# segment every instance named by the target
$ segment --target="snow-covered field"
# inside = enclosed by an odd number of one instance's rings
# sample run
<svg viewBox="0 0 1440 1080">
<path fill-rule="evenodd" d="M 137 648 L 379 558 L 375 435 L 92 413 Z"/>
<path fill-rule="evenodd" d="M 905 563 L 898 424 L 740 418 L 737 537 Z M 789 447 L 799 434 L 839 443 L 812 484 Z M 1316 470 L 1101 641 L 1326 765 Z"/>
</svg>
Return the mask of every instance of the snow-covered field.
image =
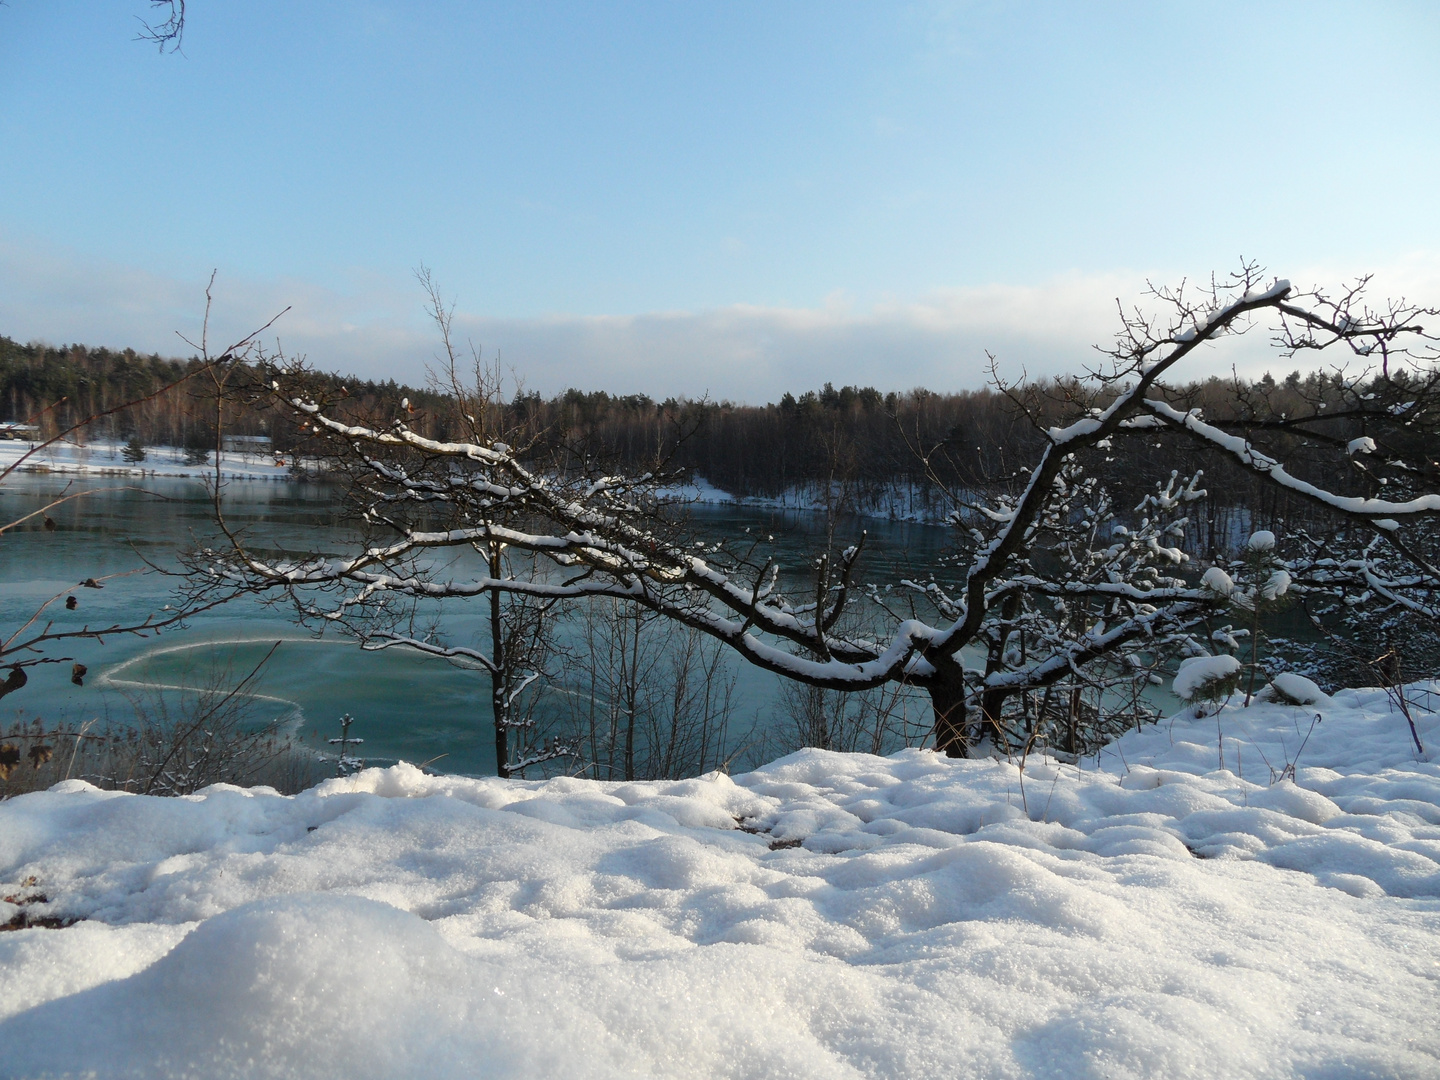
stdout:
<svg viewBox="0 0 1440 1080">
<path fill-rule="evenodd" d="M 146 460 L 135 463 L 127 462 L 122 455 L 123 444 L 96 442 L 81 446 L 68 443 L 57 443 L 38 451 L 19 466 L 22 471 L 43 471 L 66 474 L 135 477 L 205 477 L 214 475 L 213 454 L 211 464 L 193 465 L 185 463 L 185 450 L 176 447 L 154 446 L 145 448 Z M 267 454 L 247 454 L 227 452 L 221 455 L 222 474 L 228 479 L 292 479 L 287 465 L 277 465 L 275 456 Z M 0 440 L 0 470 L 9 467 L 30 451 L 31 443 L 17 440 Z"/>
<path fill-rule="evenodd" d="M 0 934 L 0 1068 L 6 1075 L 444 1077 L 1440 1077 L 1440 765 L 1423 760 L 1383 691 L 1347 691 L 1308 707 L 1259 704 L 1200 720 L 1185 716 L 1128 736 L 1079 768 L 1049 759 L 952 761 L 918 750 L 887 758 L 803 751 L 746 775 L 661 783 L 525 782 L 428 776 L 406 764 L 327 783 L 294 798 L 221 786 L 185 800 L 106 794 L 77 781 L 0 805 L 0 872 L 4 895 L 27 902 L 0 915 L 81 919 L 69 927 Z M 1434 684 L 1410 691 L 1422 739 L 1440 745 Z M 1296 780 L 1270 781 L 1292 763 Z"/>
</svg>

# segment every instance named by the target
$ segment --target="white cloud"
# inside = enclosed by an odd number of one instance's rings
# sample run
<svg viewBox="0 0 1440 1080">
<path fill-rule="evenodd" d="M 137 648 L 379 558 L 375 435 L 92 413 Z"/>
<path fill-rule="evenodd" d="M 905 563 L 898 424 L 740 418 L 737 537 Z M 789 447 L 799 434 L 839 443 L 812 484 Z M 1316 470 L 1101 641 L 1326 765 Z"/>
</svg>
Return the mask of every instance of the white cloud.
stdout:
<svg viewBox="0 0 1440 1080">
<path fill-rule="evenodd" d="M 570 385 L 664 394 L 710 392 L 713 396 L 752 401 L 772 400 L 785 391 L 818 387 L 822 382 L 869 384 L 884 389 L 976 387 L 985 381 L 988 349 L 1008 374 L 1072 371 L 1091 360 L 1090 342 L 1105 338 L 1115 293 L 1124 281 L 1076 277 L 1033 288 L 1001 287 L 941 291 L 917 301 L 882 303 L 861 311 L 837 296 L 818 308 L 783 308 L 737 305 L 705 311 L 593 317 L 557 316 L 539 319 L 456 318 L 470 336 L 494 344 L 542 392 Z"/>
<path fill-rule="evenodd" d="M 982 385 L 990 352 L 1007 378 L 1080 372 L 1099 360 L 1092 346 L 1109 340 L 1118 324 L 1117 296 L 1129 306 L 1143 302 L 1146 274 L 1064 275 L 1039 284 L 940 289 L 915 300 L 892 299 L 861 309 L 840 293 L 814 309 L 735 305 L 699 312 L 509 318 L 456 314 L 456 331 L 519 372 L 528 387 L 548 394 L 569 386 L 662 396 L 708 394 L 756 403 L 830 382 L 874 385 L 883 390 L 922 386 L 944 391 Z M 16 338 L 124 346 L 171 355 L 187 352 L 174 331 L 196 339 L 204 309 L 204 276 L 185 279 L 79 256 L 10 237 L 0 237 L 0 332 Z M 355 274 L 342 290 L 294 280 L 237 279 L 222 275 L 216 285 L 211 341 L 240 337 L 289 304 L 290 309 L 273 330 L 289 353 L 305 353 L 319 367 L 368 377 L 420 381 L 436 352 L 435 336 L 423 317 L 421 293 L 407 278 Z M 1245 338 L 1209 350 L 1188 364 L 1185 377 L 1229 373 L 1233 364 L 1244 374 L 1302 366 L 1275 357 L 1259 327 Z M 1440 259 L 1422 253 L 1376 276 L 1375 296 L 1402 293 L 1423 301 L 1440 302 Z M 1297 284 L 1314 280 L 1340 281 L 1340 274 L 1291 273 Z"/>
</svg>

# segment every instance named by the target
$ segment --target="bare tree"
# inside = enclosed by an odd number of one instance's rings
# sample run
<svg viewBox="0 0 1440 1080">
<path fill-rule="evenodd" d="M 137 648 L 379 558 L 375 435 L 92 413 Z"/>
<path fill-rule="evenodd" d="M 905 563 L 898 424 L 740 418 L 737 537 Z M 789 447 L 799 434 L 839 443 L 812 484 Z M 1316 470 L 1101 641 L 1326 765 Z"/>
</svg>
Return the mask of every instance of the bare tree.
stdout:
<svg viewBox="0 0 1440 1080">
<path fill-rule="evenodd" d="M 779 703 L 783 710 L 783 723 L 766 743 L 767 752 L 787 752 L 802 747 L 813 747 L 837 751 L 882 754 L 925 742 L 930 733 L 929 711 L 918 724 L 911 709 L 910 693 L 902 684 L 894 683 L 863 691 L 841 692 L 794 681 L 787 681 L 781 684 Z"/>
<path fill-rule="evenodd" d="M 156 44 L 160 52 L 178 52 L 182 46 L 186 13 L 186 0 L 149 0 L 152 13 L 149 19 L 140 17 L 141 30 L 135 39 Z"/>
<path fill-rule="evenodd" d="M 1434 465 L 1418 461 L 1396 426 L 1435 416 L 1434 338 L 1419 323 L 1435 311 L 1402 304 L 1370 309 L 1358 287 L 1338 295 L 1299 290 L 1248 265 L 1204 289 L 1160 289 L 1152 293 L 1164 316 L 1122 312 L 1121 332 L 1099 366 L 1069 388 L 1056 423 L 1007 386 L 1038 425 L 1044 443 L 1035 460 L 1015 472 L 1013 490 L 956 508 L 956 522 L 969 546 L 950 572 L 884 589 L 856 587 L 863 543 L 819 556 L 798 583 L 753 544 L 699 542 L 677 530 L 654 474 L 613 476 L 577 460 L 565 464 L 479 430 L 460 440 L 426 437 L 405 414 L 380 422 L 356 422 L 306 391 L 303 370 L 276 368 L 269 386 L 275 404 L 306 422 L 336 459 L 352 463 L 367 520 L 385 524 L 390 539 L 336 559 L 305 552 L 277 559 L 238 542 L 193 554 L 195 581 L 214 579 L 292 595 L 320 615 L 375 607 L 395 595 L 441 600 L 504 593 L 547 600 L 601 597 L 625 601 L 712 637 L 747 662 L 804 685 L 855 692 L 895 683 L 919 687 L 931 697 L 935 748 L 964 756 L 981 736 L 1014 745 L 1016 715 L 1075 725 L 1088 689 L 1095 710 L 1121 685 L 1143 686 L 1166 655 L 1208 647 L 1197 633 L 1229 601 L 1186 568 L 1186 507 L 1204 496 L 1200 476 L 1162 476 L 1137 510 L 1121 512 L 1090 469 L 1134 456 L 1158 438 L 1186 439 L 1202 453 L 1336 517 L 1350 530 L 1290 569 L 1298 588 L 1342 588 L 1363 580 L 1370 596 L 1433 619 L 1439 572 L 1422 524 L 1440 515 Z M 1305 456 L 1293 464 L 1262 448 L 1265 425 L 1223 428 L 1182 403 L 1164 381 L 1178 362 L 1269 317 L 1282 355 L 1337 349 L 1357 367 L 1342 374 L 1352 407 L 1340 423 L 1386 425 L 1397 433 L 1381 455 L 1390 482 L 1369 493 L 1307 479 Z M 446 549 L 491 544 L 534 553 L 548 562 L 547 571 L 523 578 L 481 572 L 461 579 L 435 571 L 434 558 Z M 891 614 L 885 633 L 848 631 L 842 617 L 863 596 Z M 1284 418 L 1285 429 L 1326 433 L 1328 417 Z M 316 590 L 331 596 L 324 613 Z"/>
</svg>

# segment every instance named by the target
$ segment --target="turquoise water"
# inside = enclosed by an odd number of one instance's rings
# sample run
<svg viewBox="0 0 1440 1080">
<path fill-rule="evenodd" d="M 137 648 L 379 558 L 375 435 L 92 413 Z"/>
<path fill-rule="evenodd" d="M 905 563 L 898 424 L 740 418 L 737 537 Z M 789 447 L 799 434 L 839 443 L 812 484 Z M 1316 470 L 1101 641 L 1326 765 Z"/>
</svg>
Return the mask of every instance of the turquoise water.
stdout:
<svg viewBox="0 0 1440 1080">
<path fill-rule="evenodd" d="M 249 702 L 255 720 L 276 720 L 316 744 L 339 734 L 338 717 L 351 713 L 367 759 L 427 762 L 444 771 L 478 774 L 495 772 L 486 676 L 401 650 L 365 652 L 341 636 L 316 637 L 293 622 L 290 608 L 247 599 L 195 617 L 188 627 L 155 636 L 79 640 L 46 653 L 66 661 L 32 668 L 30 685 L 0 701 L 0 722 L 25 719 L 123 722 L 155 695 L 183 696 L 208 683 L 235 684 L 279 642 Z M 143 490 L 110 478 L 65 479 L 43 473 L 9 477 L 0 491 L 0 521 L 10 521 L 62 493 L 90 492 L 50 512 L 58 527 L 50 532 L 35 524 L 0 535 L 0 626 L 7 637 L 42 604 L 58 596 L 44 614 L 59 629 L 137 621 L 172 599 L 176 581 L 146 566 L 174 570 L 173 552 L 212 533 L 210 498 L 201 482 L 182 479 L 146 479 Z M 295 551 L 343 551 L 353 537 L 341 522 L 334 489 L 316 483 L 234 482 L 226 489 L 226 513 L 231 525 Z M 767 536 L 773 557 L 803 574 L 810 554 L 823 539 L 824 517 L 801 512 L 709 505 L 692 509 L 695 526 L 706 536 Z M 882 582 L 929 573 L 950 541 L 950 531 L 935 526 L 851 519 L 836 531 L 839 544 L 852 543 L 863 526 L 869 534 L 861 579 Z M 764 747 L 764 732 L 774 726 L 779 682 L 768 674 L 740 664 L 736 669 L 738 708 L 731 730 L 737 746 Z M 452 644 L 473 644 L 482 628 L 482 602 L 447 603 L 443 628 Z M 69 682 L 72 660 L 90 668 L 83 688 Z M 75 587 L 80 580 L 114 574 L 101 590 Z M 75 612 L 63 608 L 66 594 L 80 601 Z"/>
</svg>

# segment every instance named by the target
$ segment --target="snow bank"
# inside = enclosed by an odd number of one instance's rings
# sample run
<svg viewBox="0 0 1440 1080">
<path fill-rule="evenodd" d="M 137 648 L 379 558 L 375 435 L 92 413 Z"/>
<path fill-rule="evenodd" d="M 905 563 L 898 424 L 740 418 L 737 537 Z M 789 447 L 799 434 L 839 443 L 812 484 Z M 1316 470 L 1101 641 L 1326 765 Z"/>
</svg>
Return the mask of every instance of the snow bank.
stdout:
<svg viewBox="0 0 1440 1080">
<path fill-rule="evenodd" d="M 885 758 L 804 750 L 747 775 L 662 783 L 525 782 L 428 776 L 407 764 L 329 782 L 293 798 L 218 785 L 186 800 L 113 795 L 74 781 L 0 805 L 0 880 L 23 912 L 84 919 L 66 929 L 0 934 L 0 1030 L 11 1075 L 457 1077 L 1440 1076 L 1436 981 L 1440 924 L 1440 766 L 1418 760 L 1405 723 L 1382 691 L 1344 691 L 1312 707 L 1265 704 L 1145 728 L 1077 767 L 1043 759 L 952 761 L 916 750 Z M 1423 739 L 1440 742 L 1434 685 L 1410 691 Z"/>
<path fill-rule="evenodd" d="M 1329 700 L 1317 684 L 1309 679 L 1294 673 L 1287 673 L 1276 674 L 1270 682 L 1274 693 L 1271 695 L 1288 704 L 1307 705 L 1329 704 Z"/>
<path fill-rule="evenodd" d="M 659 490 L 662 497 L 679 502 L 705 504 L 731 504 L 737 501 L 735 496 L 715 486 L 703 477 L 695 476 L 690 482 L 670 485 Z"/>
<path fill-rule="evenodd" d="M 857 490 L 842 491 L 820 481 L 789 486 L 778 496 L 739 496 L 716 487 L 703 477 L 696 476 L 690 483 L 673 485 L 662 490 L 664 495 L 677 501 L 702 504 L 732 504 L 750 507 L 824 513 L 843 498 L 847 511 L 861 517 L 939 525 L 948 524 L 954 509 L 949 500 L 932 489 L 900 479 L 868 484 Z"/>
</svg>

